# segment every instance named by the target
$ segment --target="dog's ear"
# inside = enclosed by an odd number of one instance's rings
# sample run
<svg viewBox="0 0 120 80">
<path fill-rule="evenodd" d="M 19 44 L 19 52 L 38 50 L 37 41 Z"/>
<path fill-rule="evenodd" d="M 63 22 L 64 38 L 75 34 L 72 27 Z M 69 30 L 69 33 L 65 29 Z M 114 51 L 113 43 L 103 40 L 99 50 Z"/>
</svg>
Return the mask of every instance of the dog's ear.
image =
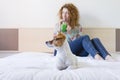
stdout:
<svg viewBox="0 0 120 80">
<path fill-rule="evenodd" d="M 57 34 L 61 33 L 61 31 L 57 31 Z"/>
<path fill-rule="evenodd" d="M 57 34 L 62 34 L 62 32 L 61 31 L 57 31 Z"/>
</svg>

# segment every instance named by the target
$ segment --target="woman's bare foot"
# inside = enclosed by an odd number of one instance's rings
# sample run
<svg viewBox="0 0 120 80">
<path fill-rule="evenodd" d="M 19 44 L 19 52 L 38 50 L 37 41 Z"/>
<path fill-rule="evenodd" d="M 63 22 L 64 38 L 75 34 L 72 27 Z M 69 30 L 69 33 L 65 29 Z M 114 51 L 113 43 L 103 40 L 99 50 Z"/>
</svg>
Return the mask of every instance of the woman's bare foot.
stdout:
<svg viewBox="0 0 120 80">
<path fill-rule="evenodd" d="M 110 61 L 115 61 L 117 60 L 113 59 L 113 57 L 109 55 L 107 55 L 105 59 L 105 60 Z"/>
<path fill-rule="evenodd" d="M 103 58 L 98 54 L 96 54 L 94 58 L 97 60 L 103 60 Z"/>
</svg>

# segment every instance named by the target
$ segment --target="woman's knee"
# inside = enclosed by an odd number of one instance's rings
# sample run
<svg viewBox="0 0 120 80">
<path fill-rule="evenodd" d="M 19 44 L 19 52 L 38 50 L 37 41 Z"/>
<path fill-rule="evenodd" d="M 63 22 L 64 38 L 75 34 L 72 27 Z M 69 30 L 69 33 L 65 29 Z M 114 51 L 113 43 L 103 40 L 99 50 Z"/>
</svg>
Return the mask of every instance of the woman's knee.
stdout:
<svg viewBox="0 0 120 80">
<path fill-rule="evenodd" d="M 88 35 L 84 35 L 83 38 L 89 38 L 89 36 Z"/>
<path fill-rule="evenodd" d="M 94 43 L 99 43 L 100 41 L 100 39 L 98 38 L 93 38 L 91 41 Z"/>
<path fill-rule="evenodd" d="M 92 41 L 100 41 L 100 39 L 98 38 L 93 38 Z"/>
</svg>

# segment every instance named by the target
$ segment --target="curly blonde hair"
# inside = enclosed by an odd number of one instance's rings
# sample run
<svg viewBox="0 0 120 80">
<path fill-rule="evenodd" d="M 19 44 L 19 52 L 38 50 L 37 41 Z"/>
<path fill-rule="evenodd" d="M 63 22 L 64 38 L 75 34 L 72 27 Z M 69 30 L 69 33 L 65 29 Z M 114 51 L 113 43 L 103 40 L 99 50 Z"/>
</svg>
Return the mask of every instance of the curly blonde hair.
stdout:
<svg viewBox="0 0 120 80">
<path fill-rule="evenodd" d="M 72 28 L 77 27 L 75 26 L 80 26 L 79 21 L 79 17 L 80 19 L 79 14 L 77 7 L 75 6 L 71 3 L 66 3 L 68 4 L 65 4 L 60 8 L 59 13 L 59 18 L 62 19 L 62 12 L 63 8 L 67 8 L 69 12 L 68 15 L 69 13 L 69 20 L 70 18 L 69 24 L 71 27 Z"/>
</svg>

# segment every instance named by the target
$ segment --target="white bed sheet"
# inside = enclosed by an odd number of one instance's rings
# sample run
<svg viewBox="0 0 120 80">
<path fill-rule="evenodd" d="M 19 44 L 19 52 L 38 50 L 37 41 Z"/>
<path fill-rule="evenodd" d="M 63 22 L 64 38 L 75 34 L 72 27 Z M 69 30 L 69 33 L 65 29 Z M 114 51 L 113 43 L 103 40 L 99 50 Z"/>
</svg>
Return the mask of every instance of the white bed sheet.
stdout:
<svg viewBox="0 0 120 80">
<path fill-rule="evenodd" d="M 60 71 L 55 68 L 55 62 L 53 54 L 44 53 L 40 52 L 24 52 L 14 55 L 3 58 L 0 58 L 0 80 L 120 80 L 120 64 L 119 59 L 120 59 L 120 54 L 112 54 L 112 56 L 119 60 L 119 61 L 115 62 L 111 62 L 105 61 L 104 60 L 100 61 L 95 60 L 90 57 L 78 57 L 79 65 L 80 67 L 78 69 L 70 70 L 64 70 Z"/>
</svg>

